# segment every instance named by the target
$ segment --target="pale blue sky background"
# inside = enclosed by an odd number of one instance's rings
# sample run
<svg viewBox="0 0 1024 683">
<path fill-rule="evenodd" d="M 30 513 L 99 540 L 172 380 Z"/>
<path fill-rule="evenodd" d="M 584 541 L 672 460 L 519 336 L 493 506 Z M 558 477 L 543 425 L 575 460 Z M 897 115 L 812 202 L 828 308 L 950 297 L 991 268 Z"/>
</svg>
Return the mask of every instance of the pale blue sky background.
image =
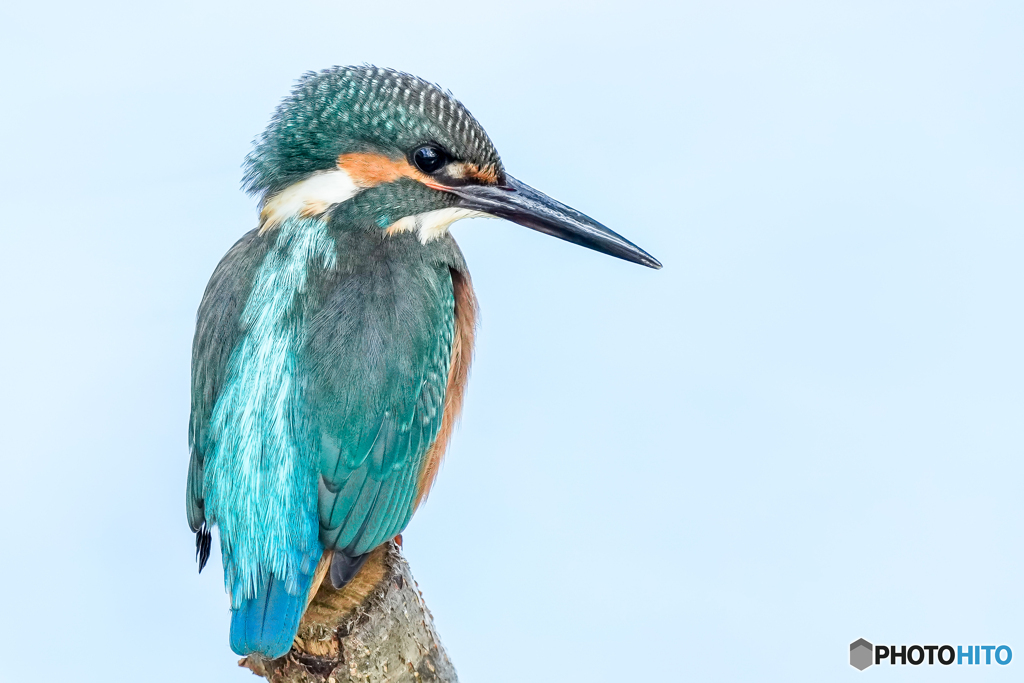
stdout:
<svg viewBox="0 0 1024 683">
<path fill-rule="evenodd" d="M 482 304 L 482 325 L 464 419 L 432 496 L 405 533 L 407 555 L 462 681 L 519 682 L 524 661 L 532 681 L 964 679 L 1011 680 L 1024 665 L 1024 320 L 1024 5 L 1018 2 L 859 2 L 506 3 L 192 2 L 4 3 L 0 8 L 0 182 L 2 186 L 0 389 L 2 675 L 55 680 L 250 681 L 227 646 L 229 617 L 218 554 L 198 577 L 184 511 L 189 357 L 195 310 L 217 260 L 255 221 L 254 201 L 239 192 L 240 161 L 295 78 L 307 70 L 363 61 L 408 70 L 450 88 L 486 126 L 511 173 L 625 234 L 665 262 L 661 273 L 632 266 L 496 220 L 456 225 Z M 1009 644 L 1016 654 L 1011 667 L 855 670 L 847 664 L 848 643 L 861 636 L 877 643 Z"/>
</svg>

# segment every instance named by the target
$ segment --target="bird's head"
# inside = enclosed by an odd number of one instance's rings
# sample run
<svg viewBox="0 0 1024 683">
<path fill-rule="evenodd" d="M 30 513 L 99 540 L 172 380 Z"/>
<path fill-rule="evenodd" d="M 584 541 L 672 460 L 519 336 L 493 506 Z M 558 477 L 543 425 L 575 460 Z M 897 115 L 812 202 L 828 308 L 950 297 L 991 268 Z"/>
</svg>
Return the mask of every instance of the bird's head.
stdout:
<svg viewBox="0 0 1024 683">
<path fill-rule="evenodd" d="M 583 246 L 656 269 L 662 264 L 638 247 L 588 217 L 527 186 L 506 173 L 499 156 L 485 131 L 459 101 L 433 84 L 401 72 L 369 66 L 337 67 L 306 75 L 283 102 L 246 161 L 245 187 L 261 197 L 261 230 L 272 230 L 290 218 L 336 215 L 343 206 L 347 217 L 388 233 L 415 231 L 423 243 L 443 235 L 455 220 L 472 216 L 500 217 Z"/>
</svg>

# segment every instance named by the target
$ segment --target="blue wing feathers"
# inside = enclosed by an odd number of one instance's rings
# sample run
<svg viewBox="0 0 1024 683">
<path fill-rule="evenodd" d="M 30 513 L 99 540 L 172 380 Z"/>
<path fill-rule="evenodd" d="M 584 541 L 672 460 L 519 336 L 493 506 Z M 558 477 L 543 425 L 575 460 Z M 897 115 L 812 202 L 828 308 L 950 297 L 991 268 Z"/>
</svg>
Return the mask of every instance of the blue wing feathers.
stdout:
<svg viewBox="0 0 1024 683">
<path fill-rule="evenodd" d="M 197 316 L 196 330 L 193 341 L 191 398 L 192 404 L 189 425 L 190 464 L 186 494 L 186 507 L 189 525 L 194 532 L 198 531 L 205 520 L 203 482 L 207 429 L 215 403 L 221 393 L 228 374 L 228 365 L 231 354 L 243 334 L 240 318 L 245 301 L 259 265 L 269 247 L 269 241 L 258 239 L 257 231 L 253 230 L 238 240 L 217 266 L 204 294 Z"/>
<path fill-rule="evenodd" d="M 321 539 L 324 546 L 358 556 L 402 531 L 411 514 L 425 454 L 440 429 L 454 334 L 454 293 L 449 267 L 426 263 L 363 274 L 368 281 L 356 286 L 351 280 L 337 285 L 326 298 L 323 315 L 314 320 L 307 349 L 310 366 L 323 370 L 312 390 L 323 435 L 320 456 L 322 482 L 319 488 Z M 395 280 L 383 282 L 381 273 L 388 273 Z"/>
<path fill-rule="evenodd" d="M 396 498 L 385 517 L 388 521 L 379 536 L 386 540 L 393 537 L 403 529 L 412 515 L 412 502 L 417 493 L 417 485 L 419 477 L 419 472 L 411 468 L 405 475 L 406 479 L 401 488 L 401 496 Z"/>
<path fill-rule="evenodd" d="M 333 492 L 329 490 L 326 478 L 321 477 L 322 485 L 319 494 L 321 529 L 334 529 L 340 527 L 349 515 L 361 491 L 366 480 L 367 468 L 362 467 L 351 474 L 342 487 Z"/>
<path fill-rule="evenodd" d="M 386 516 L 392 511 L 392 503 L 403 493 L 402 488 L 405 477 L 404 472 L 394 476 L 390 476 L 383 482 L 372 507 L 357 537 L 358 541 L 353 550 L 353 554 L 361 554 L 367 552 L 384 540 L 379 537 L 383 524 L 385 530 L 390 524 L 392 519 Z"/>
<path fill-rule="evenodd" d="M 353 548 L 359 532 L 364 528 L 365 522 L 380 490 L 381 482 L 373 479 L 368 479 L 361 491 L 359 496 L 342 526 L 337 542 L 336 549 L 347 550 Z M 361 554 L 353 551 L 350 555 Z"/>
</svg>

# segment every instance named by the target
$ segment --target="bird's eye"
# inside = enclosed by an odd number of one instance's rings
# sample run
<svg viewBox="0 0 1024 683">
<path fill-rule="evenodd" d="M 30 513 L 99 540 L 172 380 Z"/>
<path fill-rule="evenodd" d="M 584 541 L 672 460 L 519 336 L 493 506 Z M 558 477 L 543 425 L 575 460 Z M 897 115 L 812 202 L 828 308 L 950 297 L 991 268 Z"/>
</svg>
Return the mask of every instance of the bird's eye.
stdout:
<svg viewBox="0 0 1024 683">
<path fill-rule="evenodd" d="M 448 161 L 448 156 L 443 149 L 435 145 L 425 145 L 416 149 L 413 153 L 413 161 L 417 168 L 423 172 L 429 174 L 433 174 L 444 166 Z"/>
</svg>

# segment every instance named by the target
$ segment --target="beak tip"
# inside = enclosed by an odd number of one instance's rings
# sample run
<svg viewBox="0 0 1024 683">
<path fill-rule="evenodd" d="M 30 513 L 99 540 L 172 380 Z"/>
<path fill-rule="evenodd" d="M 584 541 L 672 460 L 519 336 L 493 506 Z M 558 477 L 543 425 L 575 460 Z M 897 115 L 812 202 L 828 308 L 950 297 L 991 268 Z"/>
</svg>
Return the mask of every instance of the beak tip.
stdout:
<svg viewBox="0 0 1024 683">
<path fill-rule="evenodd" d="M 656 258 L 634 245 L 629 245 L 634 248 L 629 255 L 619 255 L 619 257 L 630 262 L 650 268 L 654 270 L 662 270 L 663 264 Z"/>
</svg>

